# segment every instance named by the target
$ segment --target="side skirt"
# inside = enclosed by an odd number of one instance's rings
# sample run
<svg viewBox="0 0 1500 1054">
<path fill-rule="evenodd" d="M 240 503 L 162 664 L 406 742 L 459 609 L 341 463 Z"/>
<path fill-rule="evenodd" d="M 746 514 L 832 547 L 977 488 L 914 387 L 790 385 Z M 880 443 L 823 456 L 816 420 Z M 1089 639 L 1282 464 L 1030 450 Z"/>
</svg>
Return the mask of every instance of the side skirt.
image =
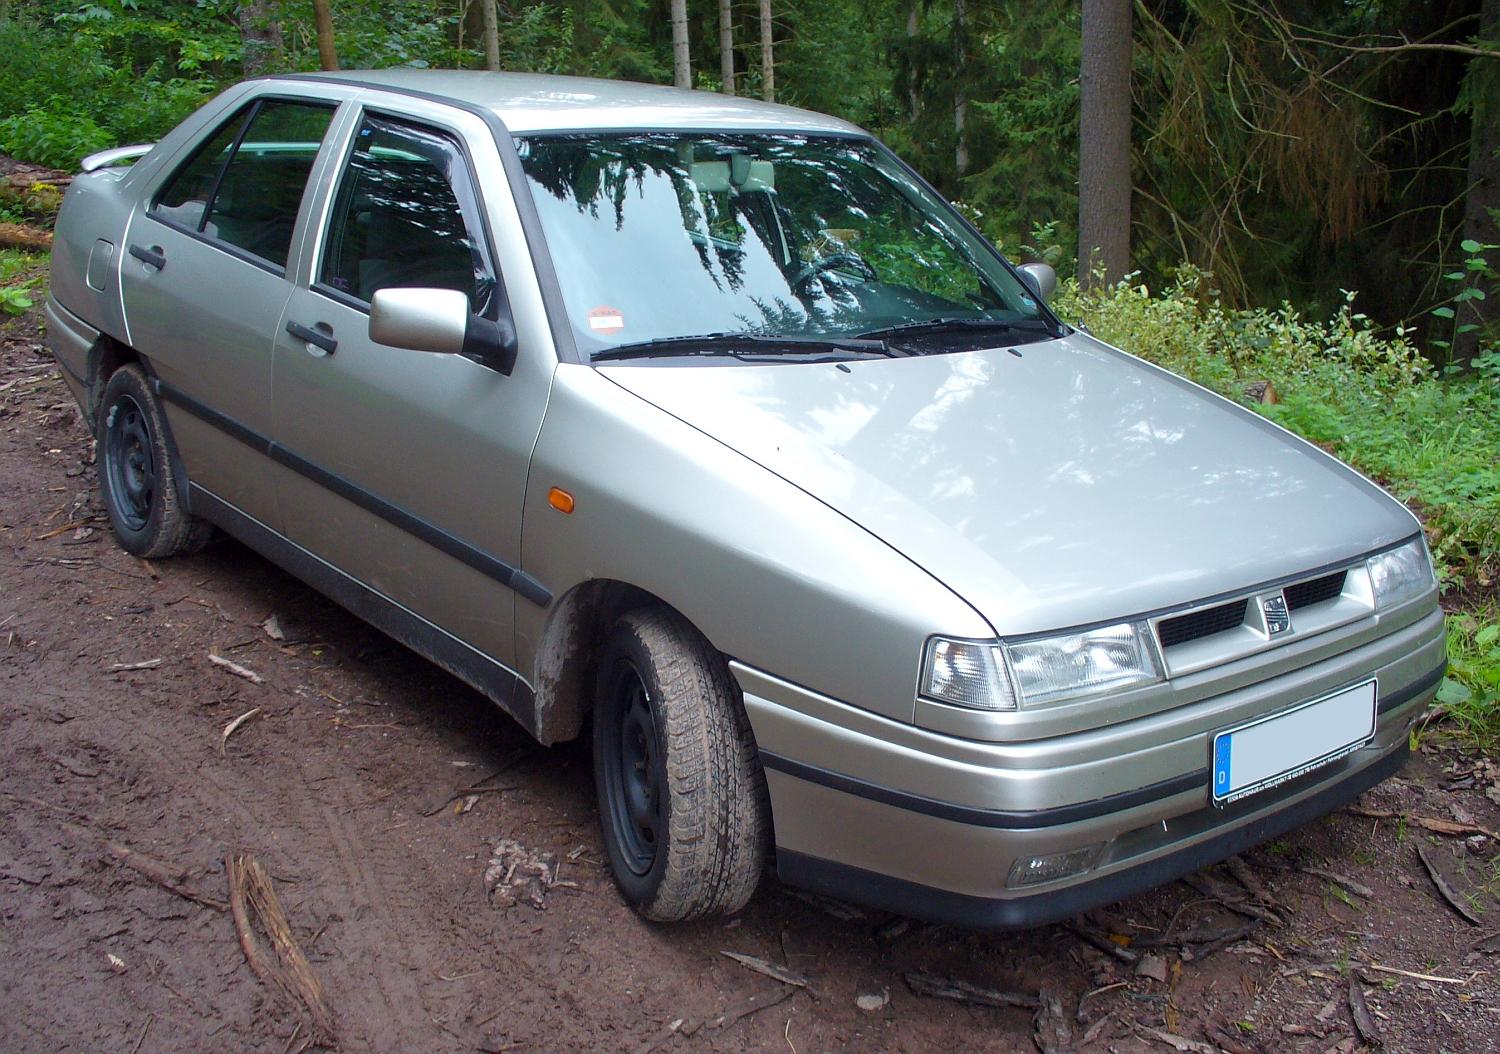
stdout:
<svg viewBox="0 0 1500 1054">
<path fill-rule="evenodd" d="M 529 685 L 514 671 L 367 586 L 197 484 L 189 482 L 190 512 L 212 523 L 367 622 L 484 694 L 535 736 L 536 716 L 534 695 Z"/>
</svg>

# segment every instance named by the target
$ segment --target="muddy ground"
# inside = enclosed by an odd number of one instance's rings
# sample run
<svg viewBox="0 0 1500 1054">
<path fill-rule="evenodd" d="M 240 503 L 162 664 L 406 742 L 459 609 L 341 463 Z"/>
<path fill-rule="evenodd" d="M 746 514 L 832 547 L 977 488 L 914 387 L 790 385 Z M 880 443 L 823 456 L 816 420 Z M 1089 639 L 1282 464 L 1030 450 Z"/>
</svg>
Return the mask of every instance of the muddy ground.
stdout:
<svg viewBox="0 0 1500 1054">
<path fill-rule="evenodd" d="M 245 851 L 261 862 L 332 1009 L 336 1048 L 349 1051 L 926 1051 L 1068 1049 L 1131 1051 L 1351 1051 L 1381 1041 L 1393 1051 L 1493 1051 L 1500 1047 L 1500 961 L 1484 939 L 1500 922 L 1492 891 L 1497 845 L 1484 835 L 1437 834 L 1407 820 L 1339 813 L 1223 866 L 1097 913 L 1082 924 L 1113 956 L 1062 925 L 1010 936 L 979 935 L 807 900 L 769 880 L 740 918 L 679 927 L 649 926 L 623 906 L 603 868 L 587 751 L 573 745 L 544 750 L 477 695 L 226 538 L 196 557 L 148 566 L 115 547 L 101 518 L 89 434 L 48 355 L 36 311 L 0 324 L 0 949 L 0 1051 L 294 1051 L 313 1036 L 308 1015 L 252 972 L 227 911 L 226 853 Z M 1500 829 L 1496 770 L 1429 736 L 1402 775 L 1367 795 L 1357 808 Z M 484 873 L 504 839 L 556 863 L 555 883 L 536 882 L 511 906 L 489 894 Z M 1050 1012 L 951 1001 L 923 993 L 923 977 L 1046 999 Z M 1443 902 L 1418 855 L 1419 845 L 1458 889 L 1478 924 Z M 758 957 L 808 980 L 788 986 L 725 957 L 726 951 Z M 258 675 L 257 685 L 210 661 L 214 653 Z M 286 640 L 274 641 L 262 624 L 274 615 Z M 226 741 L 225 726 L 254 710 Z"/>
</svg>

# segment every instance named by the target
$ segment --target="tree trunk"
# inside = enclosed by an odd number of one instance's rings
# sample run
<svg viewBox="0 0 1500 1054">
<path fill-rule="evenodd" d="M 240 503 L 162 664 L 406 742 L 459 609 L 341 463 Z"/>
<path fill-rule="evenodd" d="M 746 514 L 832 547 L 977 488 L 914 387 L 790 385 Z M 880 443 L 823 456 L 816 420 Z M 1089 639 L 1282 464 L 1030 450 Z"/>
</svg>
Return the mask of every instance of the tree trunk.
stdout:
<svg viewBox="0 0 1500 1054">
<path fill-rule="evenodd" d="M 498 36 L 498 23 L 497 0 L 480 0 L 483 20 L 483 40 L 485 56 L 485 68 L 490 71 L 500 71 Z"/>
<path fill-rule="evenodd" d="M 721 64 L 721 90 L 724 94 L 735 95 L 735 56 L 734 49 L 732 0 L 719 0 L 719 41 Z"/>
<path fill-rule="evenodd" d="M 966 71 L 966 0 L 954 0 L 954 18 L 952 32 L 954 60 L 954 112 L 955 150 L 955 174 L 960 179 L 965 175 L 969 166 L 969 158 L 966 137 L 967 97 L 965 81 Z"/>
<path fill-rule="evenodd" d="M 259 76 L 267 67 L 279 64 L 283 52 L 284 42 L 281 25 L 273 12 L 274 0 L 244 0 L 236 14 L 242 45 L 242 74 L 246 77 Z M 1 8 L 6 0 L 0 0 Z"/>
<path fill-rule="evenodd" d="M 692 88 L 691 63 L 689 45 L 686 0 L 671 0 L 670 17 L 672 32 L 674 68 L 674 85 L 680 88 Z"/>
<path fill-rule="evenodd" d="M 775 80 L 774 37 L 771 0 L 760 0 L 759 9 L 762 87 L 762 96 L 765 101 L 775 102 Z"/>
<path fill-rule="evenodd" d="M 35 251 L 45 251 L 51 248 L 53 236 L 50 232 L 18 224 L 0 223 L 0 247 L 11 247 Z"/>
<path fill-rule="evenodd" d="M 340 66 L 335 48 L 332 16 L 330 8 L 330 0 L 312 0 L 314 12 L 317 44 L 321 70 L 338 70 Z"/>
<path fill-rule="evenodd" d="M 1079 277 L 1085 288 L 1094 284 L 1096 271 L 1102 271 L 1106 283 L 1118 281 L 1130 270 L 1131 147 L 1131 0 L 1083 0 L 1079 160 Z"/>
<path fill-rule="evenodd" d="M 1469 60 L 1469 85 L 1472 97 L 1471 128 L 1463 236 L 1483 244 L 1500 244 L 1500 170 L 1500 84 L 1500 62 L 1476 57 Z M 1467 365 L 1477 356 L 1484 328 L 1500 324 L 1500 290 L 1491 288 L 1485 300 L 1468 300 L 1458 306 L 1456 321 L 1460 325 L 1474 325 L 1482 328 L 1458 334 L 1454 341 L 1454 361 Z M 1490 47 L 1500 42 L 1500 0 L 1483 0 L 1478 42 Z M 1500 251 L 1490 250 L 1484 254 L 1492 266 L 1500 267 Z"/>
<path fill-rule="evenodd" d="M 915 60 L 915 42 L 919 36 L 921 23 L 921 0 L 911 0 L 906 27 L 906 33 L 909 44 L 909 52 L 911 56 L 907 87 L 908 97 L 909 119 L 914 126 L 920 115 L 920 99 L 918 85 L 917 67 Z"/>
</svg>

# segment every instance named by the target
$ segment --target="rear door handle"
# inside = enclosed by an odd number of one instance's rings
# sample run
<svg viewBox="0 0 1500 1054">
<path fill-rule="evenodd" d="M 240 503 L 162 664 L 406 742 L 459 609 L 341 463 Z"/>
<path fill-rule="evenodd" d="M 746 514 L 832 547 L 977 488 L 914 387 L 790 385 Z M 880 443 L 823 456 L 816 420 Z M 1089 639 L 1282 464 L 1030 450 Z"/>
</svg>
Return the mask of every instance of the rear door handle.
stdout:
<svg viewBox="0 0 1500 1054">
<path fill-rule="evenodd" d="M 298 339 L 315 346 L 330 354 L 335 352 L 338 344 L 337 340 L 329 333 L 316 328 L 306 326 L 294 321 L 288 321 L 285 328 L 288 333 Z"/>
<path fill-rule="evenodd" d="M 158 270 L 164 269 L 166 262 L 166 257 L 159 246 L 145 248 L 131 243 L 128 248 L 129 255 Z"/>
</svg>

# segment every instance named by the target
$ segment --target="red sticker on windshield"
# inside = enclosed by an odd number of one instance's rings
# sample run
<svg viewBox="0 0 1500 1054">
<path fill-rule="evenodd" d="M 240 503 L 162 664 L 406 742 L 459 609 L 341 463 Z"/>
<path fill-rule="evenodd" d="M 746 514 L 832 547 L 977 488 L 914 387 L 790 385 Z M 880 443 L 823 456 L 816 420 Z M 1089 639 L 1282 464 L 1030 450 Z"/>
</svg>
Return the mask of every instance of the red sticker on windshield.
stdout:
<svg viewBox="0 0 1500 1054">
<path fill-rule="evenodd" d="M 623 317 L 617 309 L 607 306 L 599 306 L 590 310 L 587 314 L 588 324 L 591 330 L 598 332 L 612 332 L 620 330 L 624 327 Z"/>
</svg>

